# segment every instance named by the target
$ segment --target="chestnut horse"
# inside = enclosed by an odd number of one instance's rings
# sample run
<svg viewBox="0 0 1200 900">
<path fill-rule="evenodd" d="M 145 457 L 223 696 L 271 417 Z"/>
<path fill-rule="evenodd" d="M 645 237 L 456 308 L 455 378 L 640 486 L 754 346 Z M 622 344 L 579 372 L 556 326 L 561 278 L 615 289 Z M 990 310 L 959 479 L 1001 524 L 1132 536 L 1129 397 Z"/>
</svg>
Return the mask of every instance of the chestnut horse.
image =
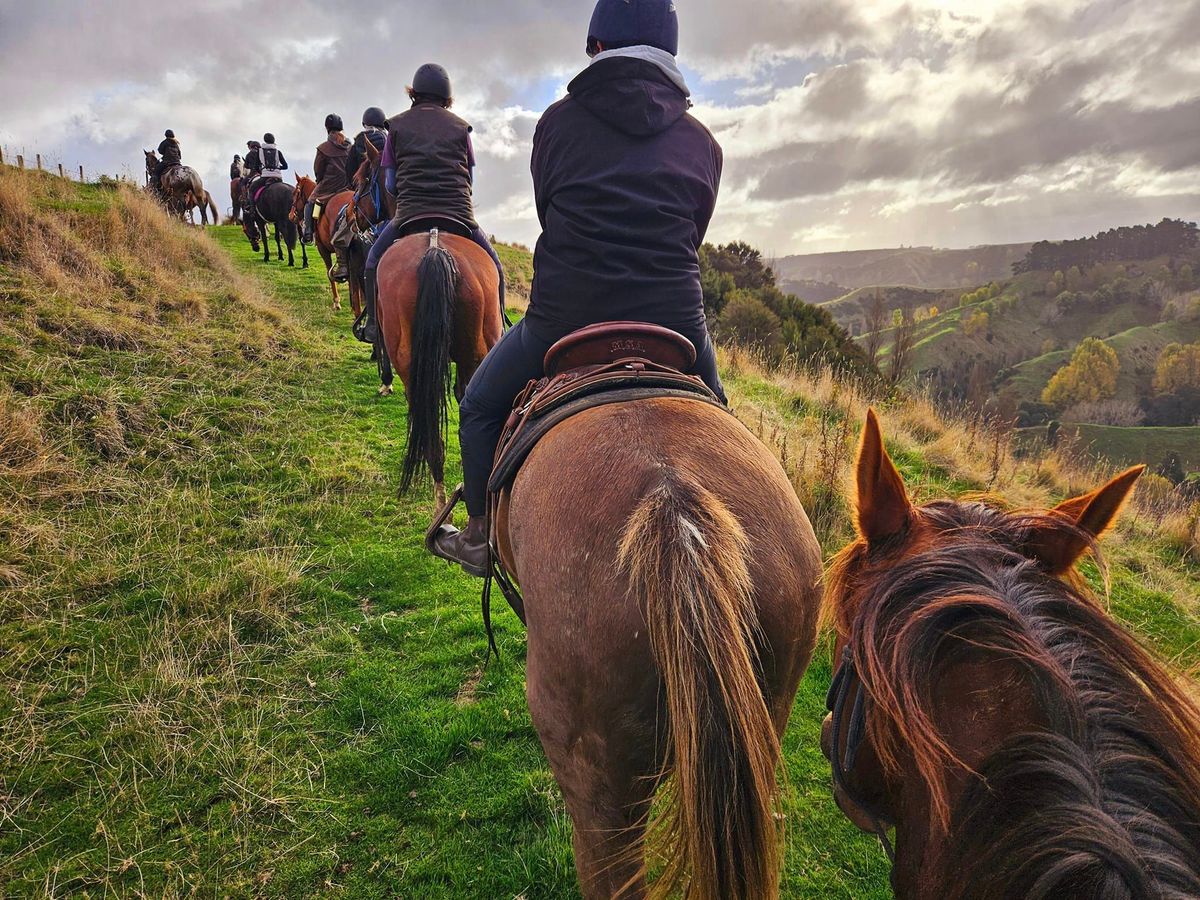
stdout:
<svg viewBox="0 0 1200 900">
<path fill-rule="evenodd" d="M 384 255 L 377 270 L 377 319 L 383 351 L 404 385 L 408 404 L 407 445 L 400 490 L 406 493 L 420 474 L 428 469 L 434 481 L 437 509 L 445 505 L 444 470 L 450 390 L 460 401 L 472 375 L 502 334 L 498 273 L 488 254 L 468 238 L 439 233 L 435 243 L 432 232 L 422 232 L 399 239 Z M 392 393 L 390 377 L 380 389 L 381 396 Z M 456 372 L 452 383 L 451 362 Z"/>
<path fill-rule="evenodd" d="M 700 400 L 655 397 L 593 408 L 558 424 L 535 448 L 497 509 L 497 543 L 508 570 L 519 575 L 528 626 L 527 695 L 532 718 L 573 821 L 575 865 L 585 898 L 640 897 L 647 895 L 647 855 L 665 864 L 650 890 L 658 897 L 680 890 L 692 900 L 774 897 L 778 892 L 781 849 L 778 767 L 781 737 L 814 645 L 820 603 L 821 553 L 809 521 L 776 458 L 730 413 Z"/>
<path fill-rule="evenodd" d="M 333 266 L 334 250 L 332 242 L 337 220 L 342 211 L 351 206 L 355 200 L 355 192 L 347 190 L 337 194 L 323 205 L 314 233 L 314 242 L 323 261 L 333 295 L 332 310 L 339 311 L 341 307 L 338 285 L 333 278 Z M 314 180 L 305 176 L 300 176 L 293 194 L 289 219 L 298 225 L 303 223 L 304 208 L 317 186 Z M 350 279 L 349 288 L 352 308 L 356 318 L 362 308 L 361 286 Z"/>
<path fill-rule="evenodd" d="M 1129 470 L 1095 491 L 1045 512 L 1015 513 L 981 502 L 938 501 L 918 508 L 910 502 L 901 477 L 885 451 L 877 418 L 871 412 L 863 436 L 857 467 L 859 539 L 842 552 L 830 573 L 829 594 L 841 667 L 835 678 L 821 744 L 833 764 L 836 800 L 854 823 L 885 838 L 887 825 L 895 826 L 893 885 L 899 898 L 1104 900 L 1200 897 L 1200 713 L 1188 690 L 1103 611 L 1074 572 L 1075 564 L 1113 523 L 1144 467 Z"/>
</svg>

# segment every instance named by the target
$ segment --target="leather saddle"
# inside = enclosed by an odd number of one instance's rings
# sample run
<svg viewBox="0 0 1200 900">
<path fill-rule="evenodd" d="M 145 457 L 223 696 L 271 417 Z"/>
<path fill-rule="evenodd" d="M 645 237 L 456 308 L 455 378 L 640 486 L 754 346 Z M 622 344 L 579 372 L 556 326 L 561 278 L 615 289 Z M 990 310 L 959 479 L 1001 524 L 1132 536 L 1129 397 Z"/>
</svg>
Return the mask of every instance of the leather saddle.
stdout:
<svg viewBox="0 0 1200 900">
<path fill-rule="evenodd" d="M 497 511 L 501 497 L 539 441 L 562 422 L 591 408 L 645 399 L 675 397 L 709 403 L 724 409 L 723 404 L 699 377 L 685 373 L 695 365 L 697 350 L 687 338 L 662 326 L 633 322 L 610 322 L 590 326 L 567 335 L 550 348 L 544 360 L 545 376 L 531 382 L 517 397 L 501 436 L 488 486 L 489 574 L 484 587 L 483 612 L 491 649 L 495 650 L 490 621 L 490 586 L 494 579 L 520 619 L 525 622 L 523 599 L 512 575 L 506 570 L 500 556 L 496 537 Z M 431 533 L 441 524 L 435 521 Z"/>
</svg>

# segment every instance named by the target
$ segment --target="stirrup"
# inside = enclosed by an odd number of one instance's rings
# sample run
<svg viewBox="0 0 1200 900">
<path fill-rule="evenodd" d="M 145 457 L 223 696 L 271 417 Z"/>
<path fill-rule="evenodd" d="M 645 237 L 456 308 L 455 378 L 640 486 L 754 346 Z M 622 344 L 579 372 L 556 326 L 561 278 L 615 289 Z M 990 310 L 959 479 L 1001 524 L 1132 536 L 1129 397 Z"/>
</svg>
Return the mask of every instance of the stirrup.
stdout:
<svg viewBox="0 0 1200 900">
<path fill-rule="evenodd" d="M 448 529 L 453 527 L 447 524 L 450 520 L 454 510 L 463 498 L 465 485 L 459 484 L 448 498 L 444 507 L 440 510 L 427 530 L 425 536 L 425 544 L 427 551 L 436 556 L 435 549 L 435 538 L 441 534 L 444 528 Z"/>
</svg>

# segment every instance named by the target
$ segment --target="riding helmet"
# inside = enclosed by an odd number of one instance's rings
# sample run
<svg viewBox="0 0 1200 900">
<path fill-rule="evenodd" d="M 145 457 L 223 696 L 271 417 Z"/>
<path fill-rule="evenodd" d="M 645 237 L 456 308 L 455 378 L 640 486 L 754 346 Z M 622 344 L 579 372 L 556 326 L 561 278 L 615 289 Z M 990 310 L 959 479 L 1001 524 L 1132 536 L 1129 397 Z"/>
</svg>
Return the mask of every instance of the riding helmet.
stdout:
<svg viewBox="0 0 1200 900">
<path fill-rule="evenodd" d="M 341 117 L 335 114 L 329 114 L 325 120 L 325 128 L 327 132 L 338 132 L 342 131 L 344 126 Z"/>
<path fill-rule="evenodd" d="M 436 64 L 425 64 L 418 69 L 414 76 L 411 87 L 412 93 L 436 97 L 448 101 L 452 98 L 452 91 L 450 78 L 445 68 Z"/>
<path fill-rule="evenodd" d="M 677 56 L 679 32 L 675 0 L 598 0 L 589 27 L 587 52 L 595 56 L 598 42 L 608 49 L 646 44 Z"/>
<path fill-rule="evenodd" d="M 255 140 L 247 140 L 247 146 L 252 149 L 257 149 L 261 147 L 260 141 Z"/>
<path fill-rule="evenodd" d="M 275 138 L 273 134 L 269 133 L 265 133 L 263 137 L 263 142 L 272 146 L 275 142 Z"/>
<path fill-rule="evenodd" d="M 378 107 L 371 107 L 364 111 L 362 118 L 362 123 L 363 127 L 377 127 L 382 128 L 387 127 L 387 120 L 386 115 L 382 109 Z"/>
<path fill-rule="evenodd" d="M 165 138 L 170 139 L 174 139 L 175 137 L 173 130 L 167 129 L 164 134 Z"/>
</svg>

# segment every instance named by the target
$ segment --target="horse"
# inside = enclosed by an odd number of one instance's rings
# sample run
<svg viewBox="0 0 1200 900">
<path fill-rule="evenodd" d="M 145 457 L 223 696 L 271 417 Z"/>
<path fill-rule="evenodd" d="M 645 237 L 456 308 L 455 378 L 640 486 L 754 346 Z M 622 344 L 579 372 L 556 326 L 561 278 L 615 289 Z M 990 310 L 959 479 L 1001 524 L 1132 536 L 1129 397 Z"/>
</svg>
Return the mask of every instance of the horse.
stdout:
<svg viewBox="0 0 1200 900">
<path fill-rule="evenodd" d="M 289 217 L 294 187 L 278 182 L 274 182 L 261 189 L 251 204 L 249 196 L 243 195 L 243 212 L 242 221 L 243 229 L 255 253 L 260 250 L 260 238 L 265 262 L 270 262 L 268 224 L 273 225 L 278 259 L 283 261 L 281 234 L 286 242 L 288 253 L 288 266 L 295 266 L 294 250 L 298 240 L 298 227 Z M 301 242 L 302 268 L 308 268 L 306 247 Z M 246 195 L 250 190 L 250 186 L 246 186 Z"/>
<path fill-rule="evenodd" d="M 189 197 L 189 202 L 196 201 L 193 205 L 189 207 L 186 213 L 190 221 L 194 226 L 194 210 L 198 208 L 200 209 L 204 223 L 208 225 L 206 212 L 211 211 L 213 219 L 213 224 L 220 224 L 220 216 L 219 211 L 210 193 L 205 189 L 201 200 L 194 197 Z"/>
<path fill-rule="evenodd" d="M 433 477 L 437 507 L 445 506 L 444 466 L 450 390 L 460 402 L 473 373 L 502 335 L 498 273 L 488 254 L 467 237 L 430 230 L 408 235 L 395 242 L 382 258 L 377 271 L 377 319 L 383 355 L 400 376 L 408 403 L 407 443 L 400 492 L 408 492 L 419 475 L 427 470 Z M 381 397 L 392 393 L 390 378 L 380 389 Z M 455 367 L 455 379 L 451 380 L 451 362 Z"/>
<path fill-rule="evenodd" d="M 347 190 L 337 194 L 324 204 L 314 234 L 315 244 L 324 263 L 333 296 L 332 310 L 338 311 L 342 308 L 338 286 L 333 277 L 333 232 L 340 214 L 355 202 L 354 192 Z M 289 219 L 298 224 L 303 221 L 304 208 L 317 186 L 313 180 L 305 176 L 300 176 L 293 194 Z M 362 285 L 351 279 L 349 283 L 352 310 L 357 318 L 362 309 Z"/>
<path fill-rule="evenodd" d="M 856 826 L 879 835 L 894 862 L 892 882 L 897 898 L 1106 900 L 1200 897 L 1200 711 L 1190 690 L 1106 614 L 1074 569 L 1112 525 L 1145 467 L 1130 468 L 1096 490 L 1046 511 L 1010 512 L 994 502 L 941 500 L 915 507 L 886 451 L 877 417 L 869 412 L 857 460 L 857 539 L 840 553 L 830 569 L 827 597 L 839 660 L 821 743 L 833 766 L 836 802 Z M 894 852 L 886 833 L 895 826 Z"/>
<path fill-rule="evenodd" d="M 350 179 L 355 191 L 353 210 L 355 231 L 360 234 L 368 233 L 378 224 L 395 217 L 395 199 L 380 183 L 381 152 L 370 141 L 366 141 L 366 157 Z M 356 286 L 360 297 L 365 296 L 365 272 L 369 246 L 355 240 L 350 242 L 348 266 L 350 283 Z M 372 349 L 372 361 L 377 363 L 381 384 L 381 396 L 390 393 L 394 378 L 387 352 L 380 341 Z M 360 313 L 356 307 L 356 320 Z"/>
<path fill-rule="evenodd" d="M 187 213 L 198 205 L 201 209 L 202 223 L 208 225 L 207 210 L 203 200 L 207 195 L 200 177 L 194 169 L 180 165 L 167 169 L 162 175 L 161 185 L 155 193 L 167 207 L 168 211 L 183 221 Z M 153 185 L 153 176 L 159 160 L 155 152 L 144 150 L 147 180 L 149 185 Z M 214 224 L 219 224 L 215 205 L 213 205 Z"/>
<path fill-rule="evenodd" d="M 234 223 L 240 224 L 242 219 L 242 200 L 241 196 L 242 186 L 242 177 L 231 179 L 230 184 L 231 210 L 231 218 Z"/>
<path fill-rule="evenodd" d="M 495 524 L 497 553 L 520 582 L 528 631 L 526 683 L 529 710 L 574 825 L 573 850 L 580 887 L 585 898 L 642 897 L 648 893 L 646 855 L 665 861 L 650 893 L 706 900 L 777 897 L 781 857 L 780 744 L 801 678 L 812 656 L 820 607 L 821 553 L 811 524 L 778 460 L 729 412 L 702 400 L 664 397 L 625 401 L 586 410 L 557 425 L 536 445 L 509 490 L 498 499 Z"/>
</svg>

